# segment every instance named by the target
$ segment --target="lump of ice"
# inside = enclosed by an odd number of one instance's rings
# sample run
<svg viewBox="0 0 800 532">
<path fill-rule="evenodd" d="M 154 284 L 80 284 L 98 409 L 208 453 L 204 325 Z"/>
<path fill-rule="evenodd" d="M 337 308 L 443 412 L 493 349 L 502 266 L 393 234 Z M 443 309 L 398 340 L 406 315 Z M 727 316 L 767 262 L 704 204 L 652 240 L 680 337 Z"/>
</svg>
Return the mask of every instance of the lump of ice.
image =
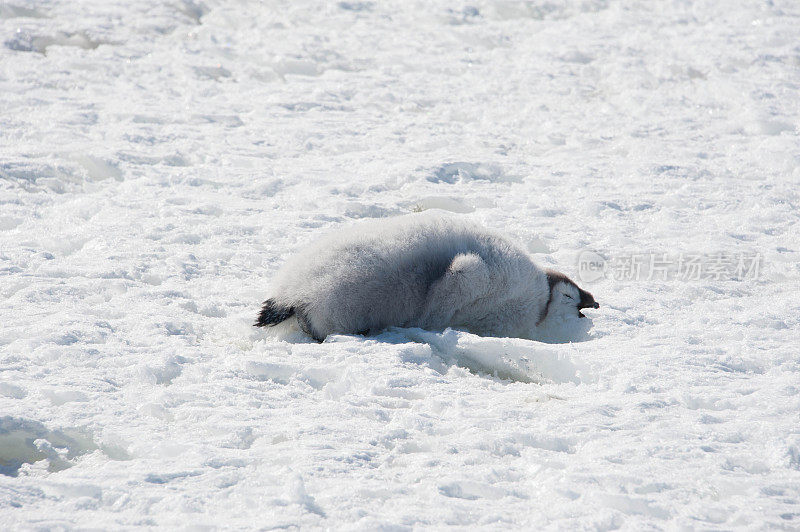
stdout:
<svg viewBox="0 0 800 532">
<path fill-rule="evenodd" d="M 16 399 L 24 399 L 27 395 L 27 391 L 23 388 L 14 384 L 6 382 L 0 382 L 0 395 L 11 398 Z"/>
<path fill-rule="evenodd" d="M 122 171 L 118 168 L 117 164 L 100 158 L 88 155 L 79 155 L 75 159 L 85 170 L 88 179 L 92 181 L 101 181 L 109 178 L 121 181 L 123 176 Z"/>
<path fill-rule="evenodd" d="M 491 375 L 501 379 L 530 383 L 548 381 L 581 383 L 581 377 L 587 375 L 586 370 L 573 362 L 568 358 L 565 347 L 548 345 L 525 339 L 484 337 L 447 328 L 444 332 L 432 332 L 417 328 L 404 329 L 392 328 L 377 338 L 395 342 L 402 339 L 430 344 L 434 354 L 448 364 L 464 367 L 475 373 Z"/>
<path fill-rule="evenodd" d="M 319 76 L 322 72 L 316 62 L 304 59 L 299 59 L 283 58 L 275 63 L 272 68 L 279 76 L 283 77 L 287 75 L 310 76 Z"/>
<path fill-rule="evenodd" d="M 36 421 L 7 416 L 0 418 L 0 474 L 16 477 L 23 464 L 31 464 L 45 459 L 49 460 L 48 470 L 52 472 L 59 471 L 72 466 L 71 460 L 80 455 L 98 449 L 92 439 L 78 431 L 53 431 L 48 429 L 42 424 Z"/>
<path fill-rule="evenodd" d="M 513 181 L 510 177 L 505 175 L 501 167 L 494 164 L 462 162 L 445 163 L 434 170 L 432 174 L 428 178 L 429 182 L 453 184 L 459 182 L 477 180 L 482 180 L 494 182 Z"/>
<path fill-rule="evenodd" d="M 18 29 L 14 36 L 5 42 L 6 47 L 14 51 L 18 51 L 46 53 L 48 47 L 56 45 L 59 46 L 70 46 L 85 49 L 96 49 L 102 42 L 89 38 L 85 32 L 77 32 L 73 33 L 61 32 L 57 32 L 49 36 L 40 36 L 34 35 L 22 29 Z"/>
</svg>

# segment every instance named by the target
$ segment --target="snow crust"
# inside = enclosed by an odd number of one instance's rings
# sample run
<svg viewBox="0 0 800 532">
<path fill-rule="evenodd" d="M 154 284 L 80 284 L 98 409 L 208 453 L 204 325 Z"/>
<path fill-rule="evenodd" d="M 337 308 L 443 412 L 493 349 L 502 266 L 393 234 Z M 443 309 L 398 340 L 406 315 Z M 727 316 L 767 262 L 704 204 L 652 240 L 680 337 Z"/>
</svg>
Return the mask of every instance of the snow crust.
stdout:
<svg viewBox="0 0 800 532">
<path fill-rule="evenodd" d="M 794 1 L 692 2 L 582 1 L 193 2 L 13 0 L 0 8 L 0 529 L 174 528 L 491 529 L 796 529 L 800 521 L 800 265 L 800 149 L 800 11 Z M 325 230 L 358 218 L 376 218 L 431 208 L 449 209 L 520 240 L 541 264 L 577 276 L 577 257 L 587 250 L 609 258 L 635 253 L 759 253 L 764 265 L 756 278 L 598 280 L 586 286 L 602 306 L 589 317 L 553 331 L 548 343 L 478 337 L 458 331 L 389 330 L 374 338 L 336 336 L 319 345 L 293 330 L 266 332 L 251 327 L 272 276 L 289 254 Z"/>
</svg>

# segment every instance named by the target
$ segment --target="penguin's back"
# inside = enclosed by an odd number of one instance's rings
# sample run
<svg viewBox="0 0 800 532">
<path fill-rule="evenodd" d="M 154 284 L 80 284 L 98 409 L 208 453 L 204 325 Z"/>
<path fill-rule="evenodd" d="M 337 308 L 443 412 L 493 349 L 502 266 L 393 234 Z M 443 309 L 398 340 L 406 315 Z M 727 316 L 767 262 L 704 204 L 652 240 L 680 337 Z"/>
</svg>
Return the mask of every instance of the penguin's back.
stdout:
<svg viewBox="0 0 800 532">
<path fill-rule="evenodd" d="M 317 241 L 290 259 L 277 275 L 273 287 L 273 299 L 281 304 L 297 309 L 298 317 L 313 336 L 320 338 L 332 333 L 355 333 L 379 330 L 388 326 L 426 326 L 420 322 L 432 284 L 441 279 L 458 255 L 474 254 L 487 264 L 490 283 L 508 287 L 510 279 L 506 279 L 513 271 L 533 266 L 526 254 L 502 237 L 468 222 L 452 217 L 426 212 L 364 223 L 332 233 Z"/>
</svg>

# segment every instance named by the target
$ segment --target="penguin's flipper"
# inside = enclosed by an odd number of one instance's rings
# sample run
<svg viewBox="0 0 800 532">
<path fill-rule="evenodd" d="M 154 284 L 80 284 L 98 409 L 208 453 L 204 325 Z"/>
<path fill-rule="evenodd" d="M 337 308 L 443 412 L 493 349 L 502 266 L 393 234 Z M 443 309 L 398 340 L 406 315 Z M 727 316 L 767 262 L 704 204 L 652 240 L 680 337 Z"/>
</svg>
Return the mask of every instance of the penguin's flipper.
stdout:
<svg viewBox="0 0 800 532">
<path fill-rule="evenodd" d="M 423 327 L 442 328 L 448 325 L 454 314 L 479 298 L 484 296 L 489 289 L 490 280 L 488 267 L 481 257 L 473 252 L 455 256 L 445 273 L 431 285 L 420 320 Z"/>
</svg>

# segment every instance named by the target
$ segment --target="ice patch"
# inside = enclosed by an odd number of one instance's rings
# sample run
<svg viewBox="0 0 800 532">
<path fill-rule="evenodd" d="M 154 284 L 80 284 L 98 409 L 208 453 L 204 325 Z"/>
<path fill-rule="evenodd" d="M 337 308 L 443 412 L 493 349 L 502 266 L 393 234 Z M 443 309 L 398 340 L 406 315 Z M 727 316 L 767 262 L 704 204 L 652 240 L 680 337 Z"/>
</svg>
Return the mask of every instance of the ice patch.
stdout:
<svg viewBox="0 0 800 532">
<path fill-rule="evenodd" d="M 79 390 L 59 390 L 47 389 L 42 391 L 42 395 L 49 399 L 52 404 L 58 406 L 71 402 L 84 402 L 88 401 L 88 396 Z"/>
<path fill-rule="evenodd" d="M 323 72 L 315 62 L 309 60 L 284 58 L 276 62 L 272 67 L 275 72 L 282 78 L 288 75 L 305 76 L 318 76 Z"/>
<path fill-rule="evenodd" d="M 428 182 L 454 184 L 461 182 L 480 180 L 494 182 L 505 182 L 518 181 L 518 178 L 506 175 L 501 167 L 494 164 L 462 162 L 454 162 L 445 164 L 435 169 L 432 174 L 428 176 Z"/>
<path fill-rule="evenodd" d="M 412 342 L 412 345 L 425 344 L 431 351 L 403 350 L 404 361 L 429 365 L 437 371 L 445 373 L 447 366 L 459 366 L 478 374 L 493 376 L 499 379 L 530 383 L 554 382 L 591 383 L 594 379 L 588 366 L 570 360 L 577 348 L 572 342 L 589 340 L 588 331 L 591 327 L 591 319 L 575 319 L 573 320 L 551 320 L 550 327 L 542 331 L 543 341 L 514 338 L 485 337 L 449 328 L 442 332 L 429 331 L 417 328 L 405 328 L 391 327 L 376 336 L 367 337 L 343 335 L 332 335 L 325 338 L 325 343 L 349 342 L 356 338 L 360 342 L 376 341 L 397 344 Z M 317 388 L 337 379 L 338 375 L 314 376 L 309 368 L 302 369 L 291 365 L 271 362 L 249 361 L 244 369 L 259 380 L 267 380 L 286 385 L 294 378 L 304 381 Z M 282 341 L 305 344 L 315 342 L 302 332 L 293 318 L 273 328 L 254 332 L 254 340 L 266 336 Z"/>
<path fill-rule="evenodd" d="M 527 249 L 531 253 L 549 254 L 553 251 L 548 244 L 539 236 L 534 235 L 525 239 Z"/>
<path fill-rule="evenodd" d="M 182 472 L 166 473 L 150 473 L 145 476 L 145 482 L 156 484 L 167 484 L 174 481 L 199 476 L 201 473 L 197 471 L 180 471 Z"/>
<path fill-rule="evenodd" d="M 22 219 L 16 217 L 10 216 L 0 216 L 0 231 L 4 231 L 13 229 L 22 223 Z"/>
<path fill-rule="evenodd" d="M 446 497 L 470 500 L 484 499 L 495 500 L 502 498 L 508 494 L 503 490 L 484 483 L 469 481 L 458 481 L 439 486 L 439 492 Z"/>
<path fill-rule="evenodd" d="M 2 4 L 0 7 L 0 19 L 21 18 L 46 18 L 46 15 L 43 14 L 35 9 L 12 4 Z"/>
<path fill-rule="evenodd" d="M 442 196 L 431 196 L 423 198 L 412 204 L 412 211 L 419 212 L 432 209 L 437 209 L 457 213 L 470 213 L 475 211 L 475 206 L 471 205 L 460 199 Z"/>
<path fill-rule="evenodd" d="M 26 158 L 19 162 L 0 162 L 0 181 L 9 181 L 17 184 L 24 189 L 32 192 L 43 187 L 58 193 L 64 193 L 69 189 L 71 184 L 83 181 L 82 177 L 73 175 L 70 168 L 60 165 L 56 166 L 31 160 Z"/>
<path fill-rule="evenodd" d="M 214 66 L 197 66 L 192 68 L 199 78 L 204 79 L 218 80 L 222 78 L 228 78 L 232 76 L 232 73 L 227 69 L 219 65 Z"/>
<path fill-rule="evenodd" d="M 570 454 L 575 454 L 574 442 L 569 439 L 555 436 L 550 436 L 539 434 L 534 434 L 526 433 L 513 436 L 512 441 L 520 444 L 525 447 L 529 447 Z"/>
<path fill-rule="evenodd" d="M 460 366 L 479 374 L 487 374 L 500 379 L 531 383 L 550 381 L 559 383 L 570 382 L 578 384 L 588 377 L 588 369 L 569 360 L 565 347 L 557 347 L 523 339 L 483 337 L 460 331 L 448 329 L 441 333 L 415 328 L 406 329 L 392 328 L 375 338 L 394 343 L 405 340 L 427 343 L 431 346 L 435 355 L 447 364 Z"/>
<path fill-rule="evenodd" d="M 735 471 L 739 470 L 744 471 L 750 474 L 761 475 L 769 473 L 770 469 L 766 463 L 760 460 L 747 456 L 731 456 L 726 459 L 724 464 L 722 465 L 722 469 L 730 471 Z"/>
<path fill-rule="evenodd" d="M 380 218 L 398 215 L 402 213 L 399 209 L 389 208 L 378 205 L 370 205 L 357 202 L 349 202 L 345 211 L 345 216 L 356 219 L 365 218 Z"/>
<path fill-rule="evenodd" d="M 92 181 L 101 181 L 107 179 L 114 179 L 118 181 L 122 181 L 122 173 L 116 164 L 97 157 L 87 155 L 84 155 L 74 158 L 86 171 L 87 177 Z"/>
<path fill-rule="evenodd" d="M 3 44 L 8 48 L 14 51 L 46 53 L 49 46 L 68 46 L 86 49 L 95 49 L 104 42 L 90 39 L 85 32 L 57 32 L 50 36 L 40 36 L 34 35 L 22 29 L 18 29 L 14 36 Z"/>
<path fill-rule="evenodd" d="M 98 448 L 90 437 L 77 430 L 51 431 L 39 422 L 7 416 L 0 418 L 0 474 L 16 477 L 23 464 L 31 464 L 44 460 L 48 460 L 48 471 L 53 472 L 62 470 L 72 466 L 71 460 L 78 456 L 92 451 Z"/>
<path fill-rule="evenodd" d="M 578 51 L 573 51 L 561 57 L 564 62 L 583 64 L 587 64 L 591 63 L 595 59 L 591 56 Z"/>
<path fill-rule="evenodd" d="M 19 386 L 10 383 L 4 382 L 0 382 L 0 395 L 11 398 L 16 399 L 22 399 L 26 397 L 27 393 L 25 389 Z"/>
</svg>

